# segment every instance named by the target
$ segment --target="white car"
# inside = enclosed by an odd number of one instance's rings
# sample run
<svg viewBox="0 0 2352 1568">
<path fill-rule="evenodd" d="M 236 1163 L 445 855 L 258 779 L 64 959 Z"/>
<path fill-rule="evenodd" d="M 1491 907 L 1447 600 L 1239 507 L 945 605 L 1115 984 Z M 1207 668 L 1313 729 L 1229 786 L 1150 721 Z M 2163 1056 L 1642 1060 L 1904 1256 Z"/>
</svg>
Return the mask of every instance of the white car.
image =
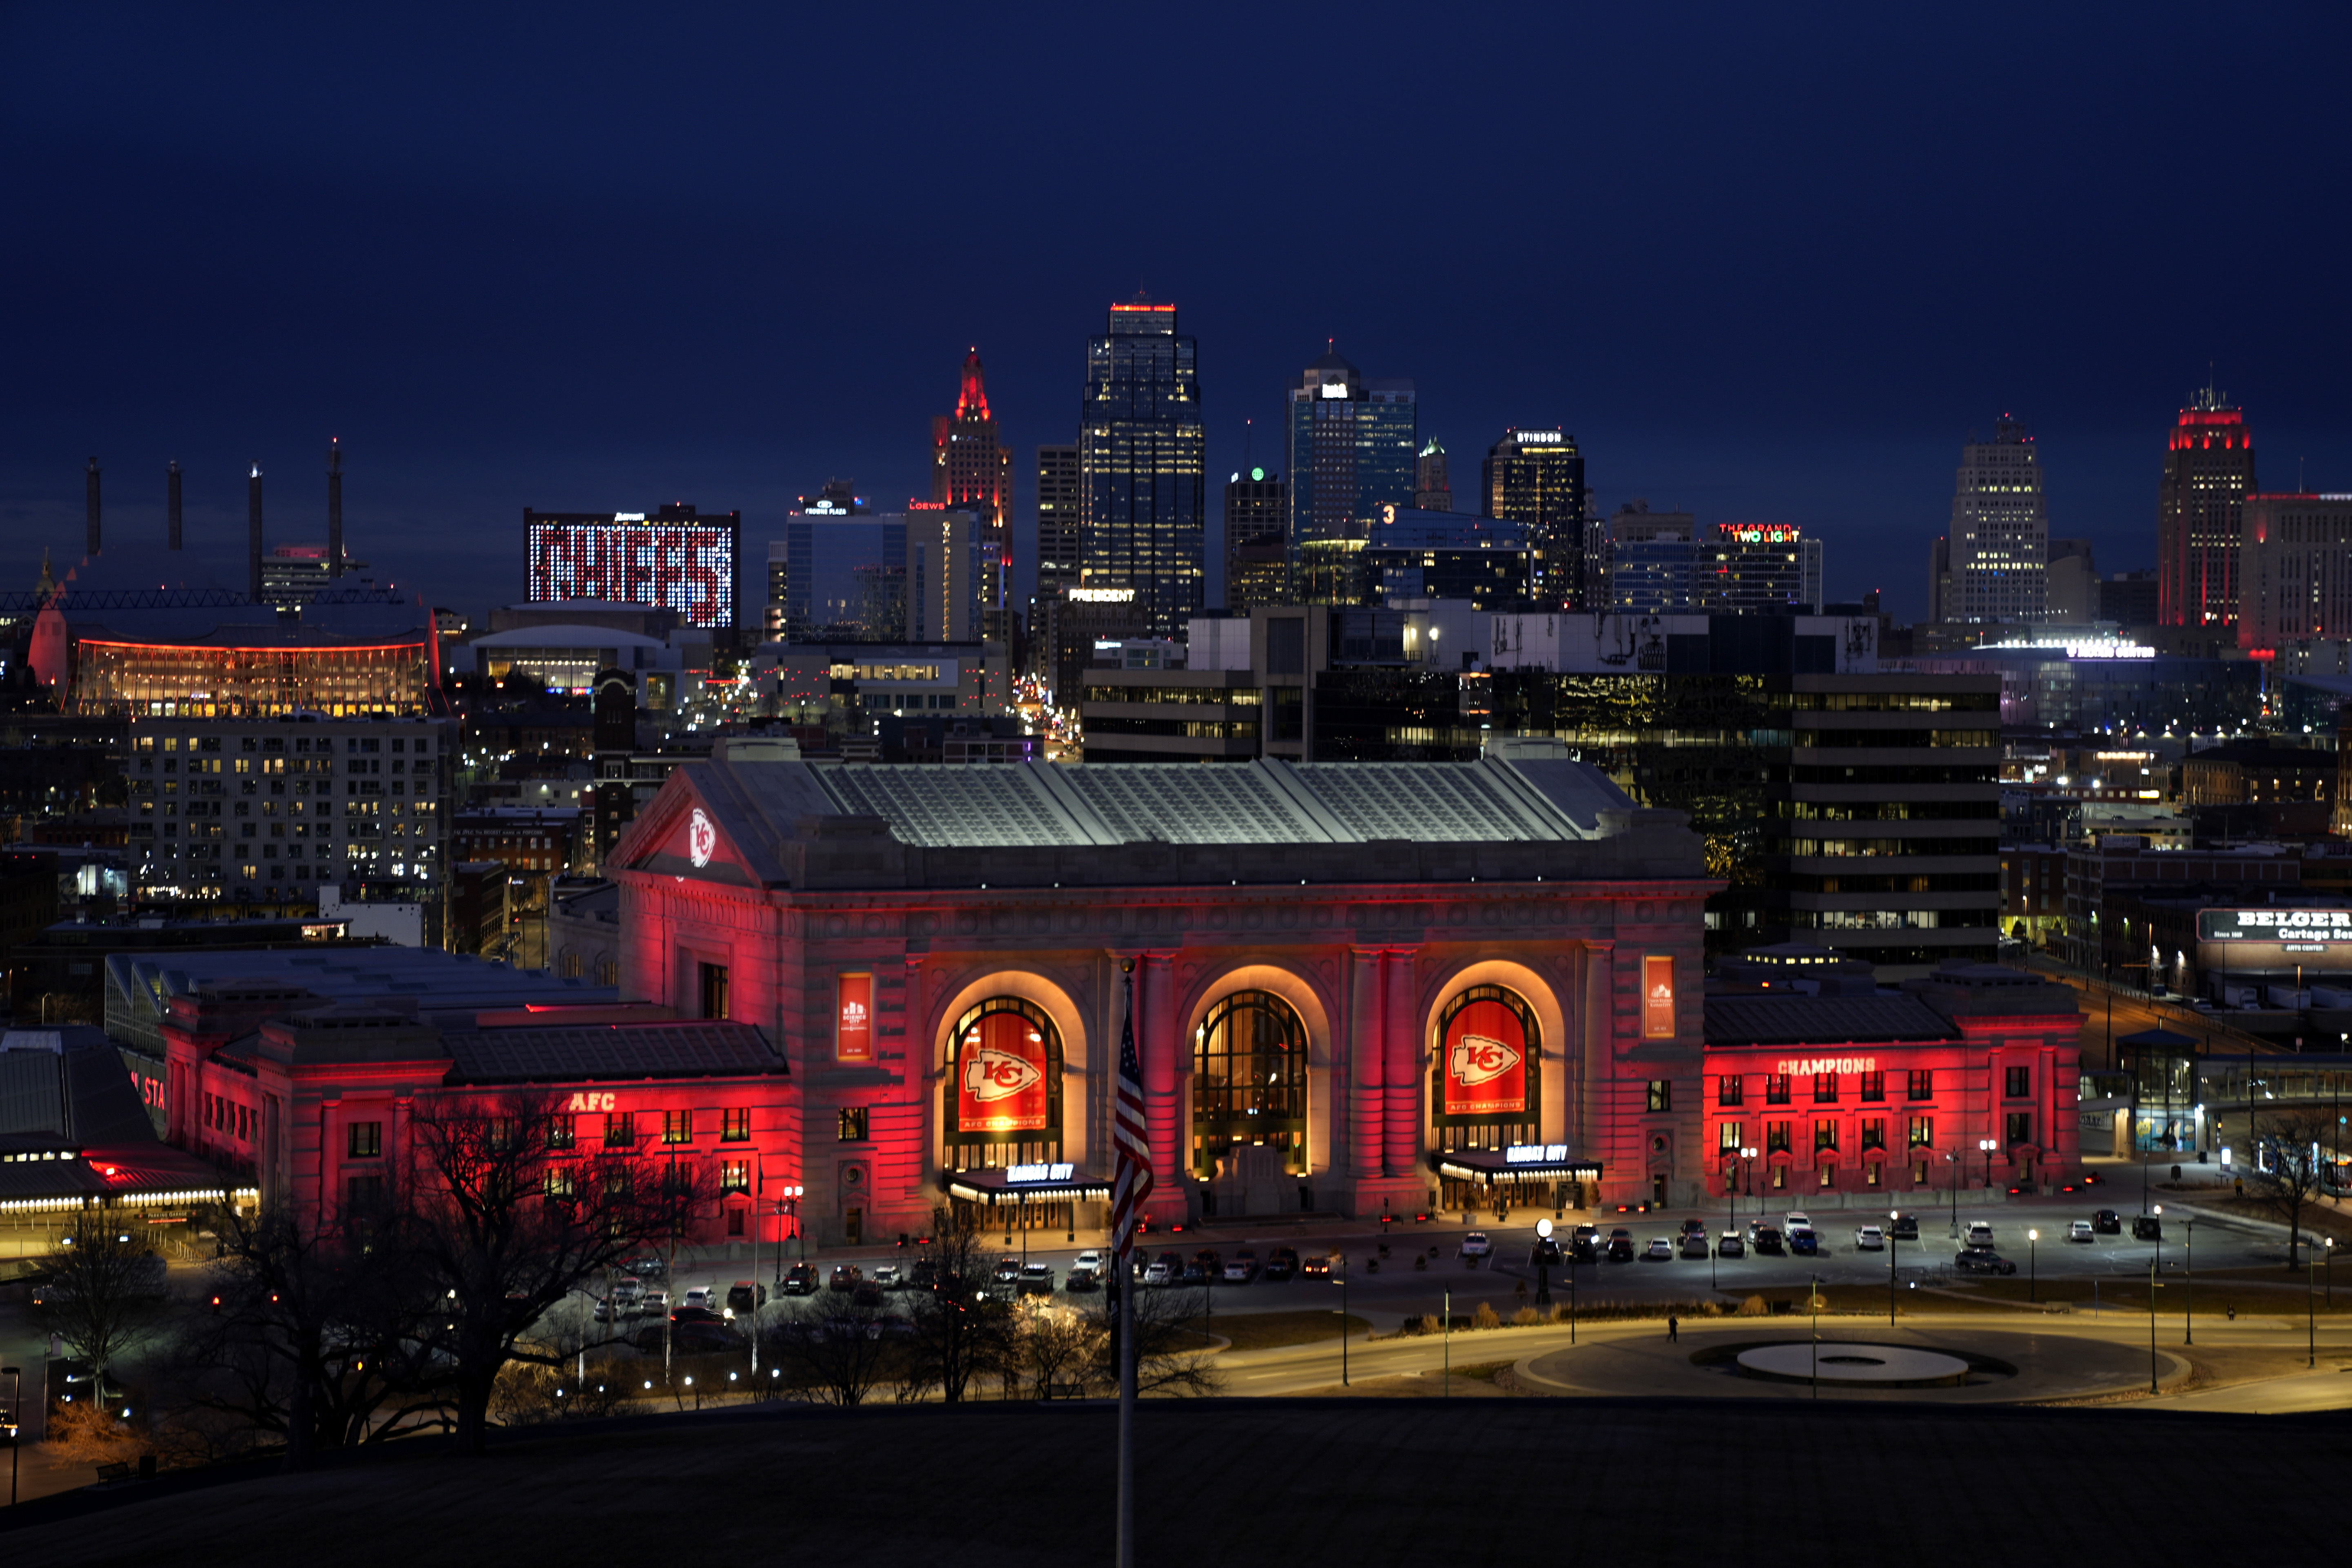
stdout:
<svg viewBox="0 0 2352 1568">
<path fill-rule="evenodd" d="M 2095 1230 L 2092 1221 L 2078 1219 L 2071 1223 L 2066 1239 L 2070 1242 L 2095 1244 Z"/>
<path fill-rule="evenodd" d="M 872 1281 L 877 1288 L 887 1290 L 902 1289 L 908 1288 L 908 1280 L 906 1271 L 898 1264 L 882 1264 L 876 1268 L 871 1277 Z"/>
<path fill-rule="evenodd" d="M 1099 1278 L 1107 1271 L 1103 1255 L 1098 1251 L 1090 1249 L 1080 1253 L 1073 1263 L 1073 1270 L 1085 1269 L 1094 1278 Z"/>
<path fill-rule="evenodd" d="M 685 1308 L 718 1311 L 720 1305 L 720 1292 L 714 1287 L 698 1287 L 688 1289 L 682 1303 Z"/>
<path fill-rule="evenodd" d="M 1808 1215 L 1801 1211 L 1790 1211 L 1784 1217 L 1783 1228 L 1784 1234 L 1788 1231 L 1799 1229 L 1811 1229 L 1812 1226 Z"/>
<path fill-rule="evenodd" d="M 1990 1248 L 1995 1246 L 1992 1228 L 1987 1222 L 1969 1222 L 1965 1231 L 1964 1245 L 1971 1248 Z"/>
<path fill-rule="evenodd" d="M 1859 1250 L 1883 1250 L 1885 1246 L 1885 1236 L 1882 1226 L 1874 1224 L 1858 1226 L 1854 1233 L 1855 1245 Z"/>
<path fill-rule="evenodd" d="M 1492 1253 L 1492 1242 L 1488 1235 L 1482 1231 L 1473 1231 L 1466 1234 L 1461 1244 L 1458 1256 L 1465 1258 L 1489 1257 Z"/>
<path fill-rule="evenodd" d="M 1175 1271 L 1171 1265 L 1164 1261 L 1154 1261 L 1144 1271 L 1143 1281 L 1146 1285 L 1163 1286 L 1172 1283 L 1175 1277 Z"/>
</svg>

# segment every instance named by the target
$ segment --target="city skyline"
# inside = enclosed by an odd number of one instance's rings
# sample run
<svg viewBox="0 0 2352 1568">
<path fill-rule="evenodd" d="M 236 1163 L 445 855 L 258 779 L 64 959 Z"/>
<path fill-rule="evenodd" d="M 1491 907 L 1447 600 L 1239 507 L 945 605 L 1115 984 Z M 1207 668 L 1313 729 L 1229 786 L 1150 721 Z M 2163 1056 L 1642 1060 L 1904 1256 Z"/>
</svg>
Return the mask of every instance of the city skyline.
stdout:
<svg viewBox="0 0 2352 1568">
<path fill-rule="evenodd" d="M 702 498 L 742 508 L 751 541 L 829 475 L 850 475 L 881 505 L 929 494 L 925 440 L 951 355 L 981 343 L 1014 480 L 1015 599 L 1034 569 L 1034 447 L 1073 439 L 1068 388 L 1103 305 L 1142 285 L 1180 300 L 1210 363 L 1207 473 L 1236 469 L 1243 418 L 1276 429 L 1285 384 L 1333 338 L 1354 363 L 1412 374 L 1423 437 L 1473 454 L 1511 424 L 1574 431 L 1601 515 L 1637 496 L 1716 521 L 1790 521 L 1828 543 L 1832 598 L 1879 587 L 1906 619 L 1923 609 L 1919 556 L 1949 518 L 1951 447 L 2003 408 L 2032 423 L 2047 455 L 2051 531 L 2093 540 L 2105 572 L 2155 565 L 2154 504 L 2169 424 L 2194 387 L 2223 385 L 2263 427 L 2267 483 L 2352 489 L 2352 398 L 2326 373 L 2346 329 L 2326 271 L 2338 217 L 2322 209 L 2291 247 L 2249 248 L 2228 289 L 2189 289 L 2174 258 L 2132 242 L 2130 216 L 2188 180 L 2224 177 L 2245 212 L 2282 211 L 2345 161 L 2294 86 L 2344 34 L 2337 16 L 2255 19 L 2189 58 L 2161 44 L 2162 25 L 2120 32 L 2069 17 L 2019 62 L 1987 37 L 1927 52 L 1917 23 L 1856 13 L 1786 28 L 1740 18 L 1693 33 L 1628 17 L 1536 20 L 1616 75 L 1680 81 L 1688 109 L 1667 122 L 1586 117 L 1574 134 L 1575 216 L 1497 197 L 1519 177 L 1488 154 L 1537 133 L 1528 94 L 1487 92 L 1399 165 L 1330 165 L 1317 188 L 1320 222 L 1344 226 L 1391 208 L 1401 177 L 1496 212 L 1482 247 L 1405 246 L 1378 267 L 1271 273 L 1209 225 L 1147 222 L 1119 207 L 1124 152 L 1090 146 L 1080 154 L 1071 244 L 1008 243 L 947 267 L 799 241 L 813 211 L 844 232 L 899 233 L 923 147 L 954 140 L 968 72 L 1001 77 L 1039 40 L 1020 29 L 953 49 L 924 37 L 890 44 L 916 109 L 889 126 L 803 145 L 757 93 L 692 123 L 549 129 L 532 106 L 561 84 L 619 68 L 707 68 L 719 93 L 761 47 L 871 48 L 854 18 L 715 40 L 686 29 L 630 61 L 589 29 L 550 52 L 489 28 L 478 54 L 452 58 L 430 34 L 191 25 L 139 13 L 13 17 L 8 121 L 23 173 L 8 206 L 18 230 L 61 236 L 5 262 L 25 317 L 0 450 L 0 579 L 30 584 L 45 546 L 69 565 L 82 531 L 78 477 L 91 453 L 105 465 L 108 539 L 163 539 L 165 464 L 183 466 L 187 548 L 236 572 L 247 467 L 300 479 L 270 491 L 271 544 L 325 539 L 317 452 L 341 437 L 350 549 L 402 584 L 519 598 L 522 574 L 498 525 L 518 509 Z M 1249 100 L 1309 36 L 1339 79 L 1389 69 L 1402 47 L 1370 26 L 1331 36 L 1278 18 L 1249 59 L 1179 44 L 1181 67 L 1223 100 Z M 2002 198 L 2042 242 L 2021 259 L 2005 228 L 1953 222 L 1949 192 L 1987 151 L 1975 96 L 1987 79 L 2015 106 L 2001 139 L 2040 174 Z M 1214 118 L 1159 205 L 1181 217 L 1255 180 L 1265 127 L 1241 112 Z M 991 159 L 1009 170 L 1064 166 L 1068 88 L 1053 86 L 991 115 Z M 716 224 L 739 241 L 698 257 L 692 285 L 610 243 L 615 230 Z M 2186 97 L 2289 104 L 2216 139 L 2181 139 L 2164 106 Z M 1465 83 L 1495 62 L 1473 39 L 1443 33 L 1411 47 L 1415 80 Z M 994 214 L 972 195 L 929 210 L 931 226 Z M 1769 86 L 1748 68 L 1764 47 L 1788 61 Z M 1213 600 L 1223 555 L 1215 518 L 1205 544 Z M 508 83 L 487 61 L 543 58 Z"/>
</svg>

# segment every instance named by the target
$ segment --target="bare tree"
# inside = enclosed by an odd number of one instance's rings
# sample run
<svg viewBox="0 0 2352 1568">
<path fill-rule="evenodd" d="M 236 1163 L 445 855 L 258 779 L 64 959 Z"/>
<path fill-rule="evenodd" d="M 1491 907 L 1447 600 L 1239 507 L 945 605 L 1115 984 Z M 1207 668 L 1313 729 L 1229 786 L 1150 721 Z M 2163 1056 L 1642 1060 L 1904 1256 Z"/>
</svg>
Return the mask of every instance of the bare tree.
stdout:
<svg viewBox="0 0 2352 1568">
<path fill-rule="evenodd" d="M 415 1430 L 420 1423 L 446 1426 L 451 1407 L 445 1363 L 427 1348 L 440 1320 L 436 1294 L 411 1265 L 400 1225 L 389 1216 L 344 1216 L 320 1228 L 303 1227 L 280 1213 L 248 1221 L 231 1210 L 214 1218 L 225 1254 L 207 1277 L 205 1299 L 186 1324 L 171 1371 L 181 1403 L 246 1420 L 255 1430 L 282 1438 L 289 1468 L 304 1468 L 319 1450 L 380 1441 Z"/>
<path fill-rule="evenodd" d="M 906 1320 L 885 1310 L 857 1304 L 852 1294 L 829 1293 L 806 1302 L 774 1324 L 761 1342 L 793 1392 L 812 1401 L 845 1407 L 859 1405 L 883 1381 L 892 1361 L 908 1353 L 901 1328 Z"/>
<path fill-rule="evenodd" d="M 1202 1334 L 1189 1325 L 1196 1308 L 1189 1291 L 1171 1288 L 1149 1289 L 1131 1279 L 1121 1282 L 1117 1268 L 1093 1315 L 1097 1332 L 1091 1381 L 1116 1386 L 1119 1378 L 1116 1327 L 1118 1289 L 1123 1287 L 1135 1292 L 1132 1323 L 1136 1340 L 1137 1390 L 1139 1394 L 1203 1394 L 1216 1393 L 1219 1385 Z"/>
<path fill-rule="evenodd" d="M 86 1362 L 103 1398 L 108 1371 L 119 1359 L 154 1341 L 168 1318 L 163 1299 L 165 1271 L 163 1259 L 129 1230 L 117 1228 L 118 1215 L 97 1213 L 45 1261 L 47 1279 L 36 1293 L 36 1319 L 41 1328 L 58 1336 L 70 1352 Z"/>
<path fill-rule="evenodd" d="M 963 1401 L 974 1383 L 1007 1365 L 1013 1343 L 1010 1307 L 989 1293 L 994 1258 L 973 1211 L 947 1206 L 934 1211 L 929 1286 L 910 1298 L 912 1331 L 901 1377 L 900 1399 L 916 1399 L 936 1390 L 946 1403 Z"/>
<path fill-rule="evenodd" d="M 2304 1215 L 2319 1195 L 2326 1159 L 2322 1142 L 2336 1135 L 2335 1116 L 2325 1108 L 2297 1108 L 2262 1112 L 2254 1121 L 2255 1165 L 2247 1177 L 2248 1190 L 2257 1202 L 2280 1218 L 2289 1227 L 2288 1269 L 2297 1268 Z"/>
<path fill-rule="evenodd" d="M 425 1343 L 448 1361 L 458 1441 L 476 1451 L 483 1446 L 491 1396 L 501 1369 L 515 1361 L 558 1365 L 562 1352 L 523 1343 L 533 1324 L 593 1277 L 646 1247 L 674 1239 L 717 1202 L 710 1169 L 691 1160 L 649 1158 L 629 1121 L 608 1121 L 587 1149 L 574 1147 L 574 1119 L 560 1113 L 557 1097 L 535 1090 L 498 1097 L 421 1105 L 412 1124 L 413 1143 L 404 1182 L 404 1252 L 421 1280 L 434 1289 L 440 1321 Z"/>
<path fill-rule="evenodd" d="M 1094 1317 L 1076 1309 L 1046 1307 L 1018 1313 L 1015 1347 L 1018 1364 L 1031 1376 L 1040 1399 L 1051 1399 L 1057 1385 L 1076 1384 L 1081 1391 L 1103 1355 L 1098 1342 L 1104 1328 Z"/>
</svg>

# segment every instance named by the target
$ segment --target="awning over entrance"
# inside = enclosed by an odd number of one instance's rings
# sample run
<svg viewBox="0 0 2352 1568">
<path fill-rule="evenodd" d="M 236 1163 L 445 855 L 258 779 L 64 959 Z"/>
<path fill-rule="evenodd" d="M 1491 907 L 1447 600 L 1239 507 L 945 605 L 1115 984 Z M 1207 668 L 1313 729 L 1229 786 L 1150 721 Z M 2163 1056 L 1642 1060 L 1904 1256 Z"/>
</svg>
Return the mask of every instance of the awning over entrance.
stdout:
<svg viewBox="0 0 2352 1568">
<path fill-rule="evenodd" d="M 1486 1183 L 1523 1180 L 1559 1180 L 1599 1181 L 1603 1171 L 1601 1163 L 1571 1159 L 1566 1144 L 1512 1145 L 1501 1150 L 1461 1150 L 1432 1152 L 1430 1162 L 1438 1173 L 1450 1179 Z"/>
<path fill-rule="evenodd" d="M 941 1184 L 950 1195 L 967 1201 L 994 1205 L 1041 1202 L 1108 1201 L 1112 1194 L 1108 1182 L 1087 1175 L 1071 1163 L 971 1169 L 942 1173 Z"/>
</svg>

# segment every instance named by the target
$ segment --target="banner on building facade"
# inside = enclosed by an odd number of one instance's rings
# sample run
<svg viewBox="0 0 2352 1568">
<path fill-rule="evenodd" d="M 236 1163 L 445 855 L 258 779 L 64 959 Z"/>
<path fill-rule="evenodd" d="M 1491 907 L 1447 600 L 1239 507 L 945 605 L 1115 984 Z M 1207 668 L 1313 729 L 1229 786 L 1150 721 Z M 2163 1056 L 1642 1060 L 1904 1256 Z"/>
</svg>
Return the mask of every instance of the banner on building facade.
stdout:
<svg viewBox="0 0 2352 1568">
<path fill-rule="evenodd" d="M 1524 1115 L 1528 1100 L 1527 1040 L 1525 1029 L 1517 1014 L 1500 1000 L 1482 998 L 1461 1006 L 1448 1022 L 1444 1045 L 1443 1114 L 1449 1116 Z"/>
<path fill-rule="evenodd" d="M 1021 1013 L 1007 1011 L 986 1014 L 966 1031 L 959 1053 L 957 1126 L 961 1132 L 1023 1132 L 1046 1130 L 1051 1106 L 1050 1062 L 1046 1043 L 1034 1023 Z"/>
<path fill-rule="evenodd" d="M 873 977 L 866 973 L 837 976 L 836 1060 L 843 1062 L 870 1062 L 874 1060 L 872 1005 L 873 998 Z"/>
<path fill-rule="evenodd" d="M 1643 1037 L 1649 1038 L 1671 1038 L 1675 1033 L 1674 960 L 1671 955 L 1645 955 L 1643 962 Z"/>
</svg>

